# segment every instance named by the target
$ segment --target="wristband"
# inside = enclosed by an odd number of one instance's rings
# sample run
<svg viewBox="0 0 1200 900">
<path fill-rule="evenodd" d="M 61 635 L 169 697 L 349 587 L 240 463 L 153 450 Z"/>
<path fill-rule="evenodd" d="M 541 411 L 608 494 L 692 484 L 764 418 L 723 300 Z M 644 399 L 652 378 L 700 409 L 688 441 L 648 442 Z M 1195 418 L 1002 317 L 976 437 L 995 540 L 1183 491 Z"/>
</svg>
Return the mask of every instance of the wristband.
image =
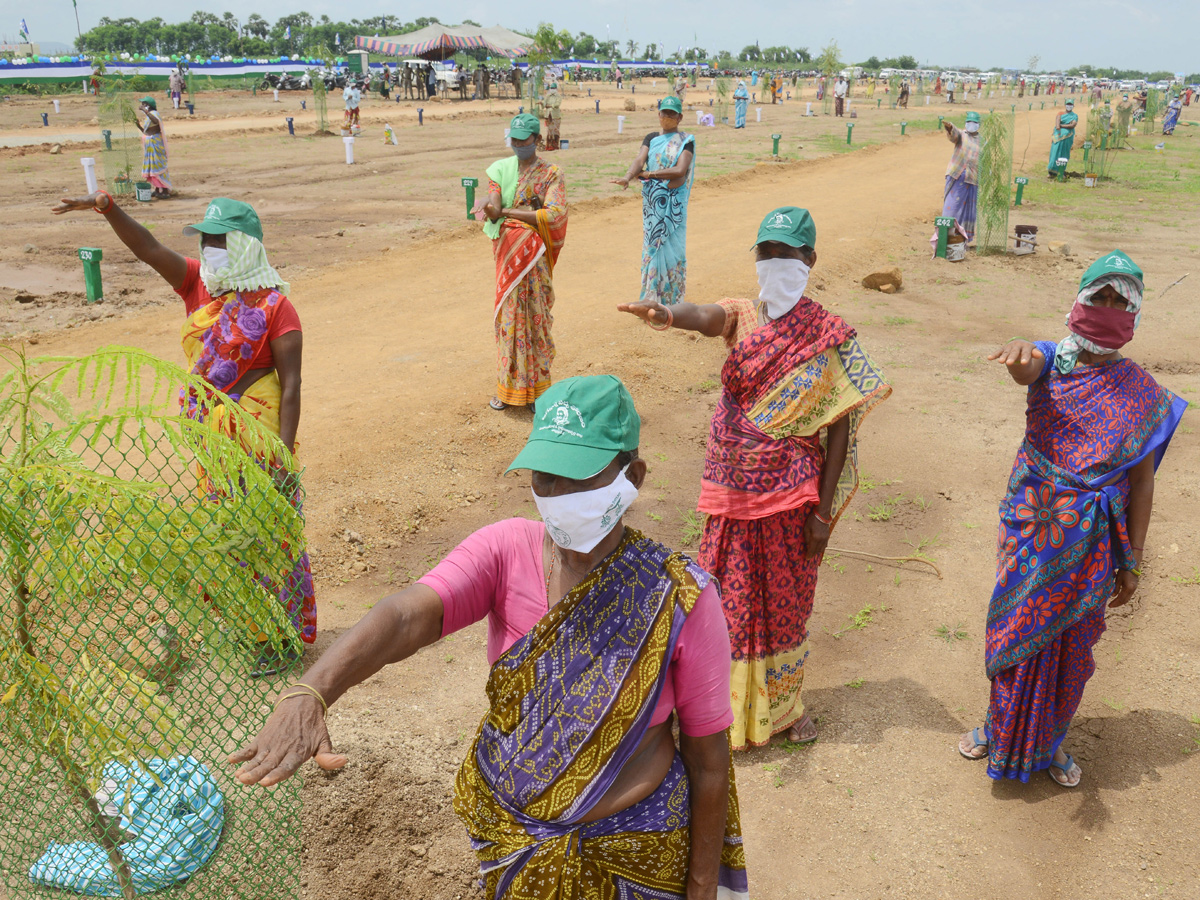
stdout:
<svg viewBox="0 0 1200 900">
<path fill-rule="evenodd" d="M 664 305 L 663 308 L 667 315 L 667 319 L 666 323 L 660 326 L 653 323 L 647 320 L 647 325 L 657 331 L 664 331 L 670 329 L 673 324 L 673 314 L 669 306 Z"/>
<path fill-rule="evenodd" d="M 832 517 L 827 518 L 823 516 L 815 509 L 810 515 L 827 526 L 831 527 L 833 523 Z"/>
<path fill-rule="evenodd" d="M 1131 544 L 1130 546 L 1132 550 L 1140 552 L 1144 552 L 1145 547 L 1140 547 L 1134 546 Z"/>
<path fill-rule="evenodd" d="M 108 204 L 103 210 L 96 206 L 93 207 L 94 211 L 102 215 L 106 215 L 113 210 L 116 204 L 111 194 L 103 190 L 96 191 L 97 195 L 102 195 L 108 198 Z"/>
<path fill-rule="evenodd" d="M 322 695 L 315 689 L 308 685 L 303 683 L 296 683 L 290 687 L 298 689 L 286 694 L 276 702 L 274 708 L 277 709 L 278 705 L 287 699 L 298 697 L 310 696 L 316 698 L 320 703 L 325 713 L 328 713 L 328 705 Z"/>
</svg>

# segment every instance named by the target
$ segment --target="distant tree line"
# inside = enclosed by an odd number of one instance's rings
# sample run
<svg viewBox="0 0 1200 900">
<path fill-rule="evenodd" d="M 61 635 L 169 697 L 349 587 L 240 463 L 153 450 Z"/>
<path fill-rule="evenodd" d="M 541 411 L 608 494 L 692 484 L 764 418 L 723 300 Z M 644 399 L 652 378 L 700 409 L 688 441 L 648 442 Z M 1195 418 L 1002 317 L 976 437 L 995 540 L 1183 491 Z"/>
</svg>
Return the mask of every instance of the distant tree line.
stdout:
<svg viewBox="0 0 1200 900">
<path fill-rule="evenodd" d="M 206 11 L 196 11 L 187 21 L 169 24 L 160 18 L 141 20 L 129 17 L 116 19 L 103 16 L 98 24 L 76 40 L 77 51 L 84 53 L 179 55 L 248 57 L 252 58 L 301 54 L 324 56 L 336 51 L 335 41 L 340 37 L 342 50 L 353 49 L 355 35 L 393 35 L 415 30 L 439 22 L 435 17 L 419 18 L 412 22 L 405 22 L 394 16 L 382 16 L 364 20 L 333 21 L 326 14 L 317 19 L 305 12 L 284 16 L 272 23 L 255 13 L 242 20 L 229 11 L 220 16 Z"/>
</svg>

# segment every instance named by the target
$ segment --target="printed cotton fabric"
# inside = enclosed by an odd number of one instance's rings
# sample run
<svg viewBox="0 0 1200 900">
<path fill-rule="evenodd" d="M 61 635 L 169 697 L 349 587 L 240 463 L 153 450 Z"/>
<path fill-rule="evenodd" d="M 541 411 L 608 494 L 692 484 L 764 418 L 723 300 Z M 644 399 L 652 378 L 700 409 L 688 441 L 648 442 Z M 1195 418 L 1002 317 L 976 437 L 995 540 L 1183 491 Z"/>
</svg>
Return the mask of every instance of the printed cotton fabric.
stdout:
<svg viewBox="0 0 1200 900">
<path fill-rule="evenodd" d="M 1135 559 L 1126 528 L 1130 469 L 1152 453 L 1157 468 L 1187 405 L 1130 360 L 1077 368 L 1064 376 L 1053 367 L 1055 344 L 1037 343 L 1047 359 L 1043 375 L 1029 390 L 1026 433 L 1001 504 L 996 584 L 989 607 L 985 643 L 987 675 L 993 681 L 986 727 L 989 738 L 989 776 L 1028 779 L 1031 773 L 1046 768 L 1063 739 L 1094 668 L 1091 648 L 1104 629 L 1104 611 L 1114 590 L 1115 570 L 1134 567 Z"/>
<path fill-rule="evenodd" d="M 275 435 L 279 435 L 283 391 L 275 370 L 262 377 L 241 394 L 229 395 L 229 391 L 249 369 L 262 342 L 267 341 L 282 296 L 277 290 L 231 291 L 211 300 L 190 315 L 182 328 L 181 341 L 192 372 L 220 391 Z M 279 597 L 300 637 L 307 643 L 314 643 L 316 635 L 316 612 L 315 593 L 308 553 L 305 549 L 284 546 L 295 564 L 283 585 L 275 585 L 263 578 L 263 586 Z M 261 456 L 257 449 L 237 433 L 236 422 L 229 414 L 222 396 L 197 397 L 192 393 L 181 396 L 182 411 L 190 418 L 207 422 L 213 430 L 239 440 L 249 454 Z M 214 484 L 201 472 L 202 487 L 209 496 L 218 497 L 223 488 Z M 298 484 L 289 500 L 300 513 L 302 492 Z M 275 461 L 260 458 L 260 463 L 267 466 Z"/>
<path fill-rule="evenodd" d="M 700 564 L 719 581 L 731 640 L 731 698 L 735 719 L 730 738 L 735 749 L 762 744 L 803 717 L 803 667 L 808 654 L 807 623 L 813 605 L 819 559 L 805 559 L 804 524 L 819 499 L 818 484 L 824 462 L 827 427 L 849 416 L 849 446 L 831 508 L 835 525 L 858 487 L 856 437 L 863 418 L 892 391 L 879 369 L 856 342 L 854 329 L 807 297 L 796 306 L 779 319 L 751 329 L 757 313 L 749 300 L 724 300 L 727 336 L 738 338 L 722 370 L 723 391 L 711 424 L 698 510 L 708 514 L 701 549 Z"/>
<path fill-rule="evenodd" d="M 513 208 L 531 210 L 535 197 L 540 203 L 536 228 L 512 219 L 502 220 L 493 244 L 496 267 L 495 327 L 497 345 L 497 398 L 508 405 L 529 405 L 550 386 L 550 370 L 555 353 L 552 335 L 554 294 L 553 269 L 564 243 L 568 220 L 565 183 L 561 170 L 540 159 L 520 173 L 512 190 Z M 495 181 L 489 181 L 489 192 L 503 193 L 505 187 Z"/>
<path fill-rule="evenodd" d="M 610 817 L 586 824 L 582 820 L 605 794 L 646 733 L 679 632 L 709 576 L 678 555 L 629 529 L 619 548 L 496 661 L 486 686 L 490 706 L 456 780 L 454 808 L 465 824 L 480 862 L 488 900 L 608 900 L 614 898 L 681 900 L 685 895 L 690 841 L 687 775 L 678 754 L 667 777 L 649 797 Z M 731 765 L 727 824 L 720 872 L 721 898 L 748 898 L 736 789 Z"/>
<path fill-rule="evenodd" d="M 686 258 L 687 209 L 695 170 L 694 156 L 683 184 L 672 189 L 664 179 L 649 179 L 642 182 L 644 240 L 643 245 L 640 301 L 656 301 L 665 305 L 672 305 L 682 301 L 685 295 L 687 266 Z M 649 172 L 672 168 L 677 165 L 686 147 L 694 150 L 694 136 L 681 132 L 656 135 L 651 142 L 645 170 Z"/>
</svg>

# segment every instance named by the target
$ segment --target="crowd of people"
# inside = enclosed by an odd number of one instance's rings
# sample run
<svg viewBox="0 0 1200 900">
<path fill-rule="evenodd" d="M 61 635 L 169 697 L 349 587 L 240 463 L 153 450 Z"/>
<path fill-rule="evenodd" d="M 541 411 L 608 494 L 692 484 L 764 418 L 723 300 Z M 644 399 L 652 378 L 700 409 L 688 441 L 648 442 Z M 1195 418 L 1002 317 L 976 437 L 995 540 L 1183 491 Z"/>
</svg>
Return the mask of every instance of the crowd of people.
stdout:
<svg viewBox="0 0 1200 900">
<path fill-rule="evenodd" d="M 453 805 L 470 835 L 488 898 L 539 896 L 550 882 L 579 897 L 745 898 L 749 889 L 732 755 L 783 733 L 793 743 L 813 742 L 819 732 L 803 701 L 809 625 L 822 557 L 859 484 L 857 441 L 879 439 L 862 424 L 893 390 L 849 324 L 806 293 L 818 256 L 817 224 L 808 210 L 789 204 L 767 212 L 753 237 L 759 296 L 699 304 L 685 300 L 687 215 L 697 149 L 696 136 L 680 130 L 684 105 L 676 94 L 659 101 L 659 130 L 648 133 L 618 187 L 643 186 L 641 295 L 616 309 L 657 330 L 679 329 L 722 340 L 728 351 L 708 435 L 697 509 L 707 516 L 696 561 L 624 524 L 648 474 L 635 399 L 614 373 L 552 381 L 554 276 L 567 237 L 568 207 L 564 171 L 538 153 L 544 122 L 524 112 L 508 124 L 512 153 L 487 167 L 487 190 L 474 211 L 493 247 L 497 376 L 491 408 L 526 407 L 532 412 L 529 438 L 508 469 L 527 471 L 540 522 L 509 518 L 473 532 L 416 583 L 381 600 L 281 695 L 260 733 L 230 757 L 243 784 L 269 786 L 290 777 L 310 758 L 329 771 L 345 765 L 324 722 L 328 706 L 376 672 L 473 623 L 488 620 L 489 706 L 456 780 Z M 992 687 L 983 725 L 959 737 L 958 750 L 967 759 L 988 759 L 988 776 L 1026 781 L 1039 770 L 1067 789 L 1084 776 L 1063 742 L 1090 675 L 1107 608 L 1127 603 L 1138 587 L 1153 501 L 1155 471 L 1187 405 L 1120 352 L 1141 322 L 1144 273 L 1126 253 L 1113 249 L 1084 272 L 1061 341 L 1009 340 L 989 357 L 1028 390 L 1026 427 L 1002 504 L 996 579 L 986 623 L 986 672 Z M 155 270 L 184 300 L 183 346 L 193 373 L 251 413 L 295 455 L 300 415 L 302 328 L 287 285 L 268 261 L 261 222 L 249 204 L 218 197 L 185 233 L 198 239 L 196 259 L 169 250 L 103 191 L 60 202 L 54 213 L 95 209 L 134 255 Z M 955 151 L 946 177 L 946 207 L 967 235 L 973 230 L 980 116 L 971 111 L 963 128 L 944 123 Z M 294 570 L 275 588 L 303 642 L 316 638 L 315 599 L 307 555 L 293 551 Z M 280 490 L 299 504 L 299 484 L 270 457 Z M 271 674 L 287 663 L 263 649 L 253 675 Z M 205 405 L 183 410 L 222 429 L 220 413 Z M 1070 111 L 1057 118 L 1055 138 L 1073 125 Z"/>
</svg>

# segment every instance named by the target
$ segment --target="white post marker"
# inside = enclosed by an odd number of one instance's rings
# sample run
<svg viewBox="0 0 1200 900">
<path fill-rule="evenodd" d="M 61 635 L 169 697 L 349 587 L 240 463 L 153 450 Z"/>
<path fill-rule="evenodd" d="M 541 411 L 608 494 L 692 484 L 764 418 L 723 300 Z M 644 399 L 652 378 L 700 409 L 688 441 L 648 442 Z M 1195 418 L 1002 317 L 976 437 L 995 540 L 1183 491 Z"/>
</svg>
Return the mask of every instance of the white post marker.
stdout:
<svg viewBox="0 0 1200 900">
<path fill-rule="evenodd" d="M 352 136 L 347 136 L 342 138 L 345 146 L 346 160 L 346 165 L 353 165 L 354 161 L 354 156 L 353 147 L 355 138 Z"/>
<path fill-rule="evenodd" d="M 273 91 L 274 97 L 274 102 L 280 102 L 279 99 L 279 93 L 278 89 L 274 89 Z"/>
<path fill-rule="evenodd" d="M 82 91 L 85 95 L 88 94 L 88 80 L 85 78 L 81 79 Z"/>
<path fill-rule="evenodd" d="M 511 128 L 504 128 L 504 140 L 506 147 L 511 148 L 512 144 L 511 139 Z"/>
<path fill-rule="evenodd" d="M 95 158 L 85 157 L 80 159 L 85 173 L 85 178 L 88 194 L 95 193 L 98 189 L 98 184 L 95 173 Z"/>
<path fill-rule="evenodd" d="M 624 122 L 626 117 L 622 115 L 617 115 L 618 123 L 618 134 L 622 134 Z"/>
<path fill-rule="evenodd" d="M 761 118 L 762 108 L 760 107 L 756 107 L 756 122 L 761 122 Z"/>
<path fill-rule="evenodd" d="M 60 100 L 54 98 L 53 102 L 55 113 L 60 113 Z"/>
<path fill-rule="evenodd" d="M 812 116 L 812 103 L 807 101 L 806 105 L 806 109 L 805 116 Z"/>
<path fill-rule="evenodd" d="M 930 101 L 930 99 L 929 95 L 925 95 L 925 105 L 929 105 Z"/>
</svg>

